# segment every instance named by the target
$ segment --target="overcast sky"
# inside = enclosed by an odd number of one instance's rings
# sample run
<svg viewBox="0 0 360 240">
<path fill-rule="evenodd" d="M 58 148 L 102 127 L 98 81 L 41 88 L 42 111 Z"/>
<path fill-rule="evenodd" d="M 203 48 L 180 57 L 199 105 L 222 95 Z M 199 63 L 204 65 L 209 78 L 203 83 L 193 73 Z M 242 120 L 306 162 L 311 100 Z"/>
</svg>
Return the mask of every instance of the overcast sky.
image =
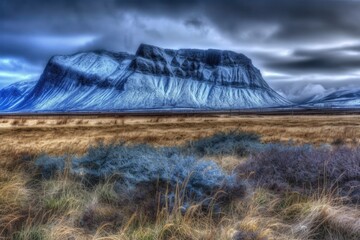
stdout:
<svg viewBox="0 0 360 240">
<path fill-rule="evenodd" d="M 266 81 L 275 89 L 295 101 L 318 94 L 324 94 L 334 89 L 360 87 L 360 1 L 352 0 L 246 0 L 196 1 L 146 0 L 142 1 L 98 0 L 61 0 L 57 1 L 43 0 L 20 1 L 16 0 L 0 0 L 0 87 L 16 81 L 38 79 L 49 57 L 56 54 L 67 54 L 85 50 L 104 49 L 115 51 L 125 51 L 134 53 L 140 43 L 146 43 L 166 48 L 210 48 L 227 49 L 243 53 L 253 60 L 254 65 L 260 69 Z"/>
</svg>

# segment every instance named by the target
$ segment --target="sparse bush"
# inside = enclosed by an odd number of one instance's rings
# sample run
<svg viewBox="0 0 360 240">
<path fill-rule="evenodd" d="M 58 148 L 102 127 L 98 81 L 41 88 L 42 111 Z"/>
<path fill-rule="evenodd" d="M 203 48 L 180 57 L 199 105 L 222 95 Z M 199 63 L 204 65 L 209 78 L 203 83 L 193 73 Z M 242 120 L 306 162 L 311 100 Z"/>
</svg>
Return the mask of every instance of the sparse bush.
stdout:
<svg viewBox="0 0 360 240">
<path fill-rule="evenodd" d="M 22 125 L 26 124 L 27 120 L 25 119 L 16 119 L 12 121 L 11 124 L 11 125 L 16 126 L 24 126 Z"/>
<path fill-rule="evenodd" d="M 81 119 L 80 119 L 76 121 L 76 124 L 79 125 L 83 124 L 83 120 Z"/>
<path fill-rule="evenodd" d="M 263 146 L 260 142 L 260 136 L 254 133 L 242 132 L 230 132 L 226 133 L 222 132 L 209 137 L 200 139 L 196 141 L 191 142 L 189 148 L 196 153 L 201 156 L 208 155 L 218 155 L 235 154 L 241 156 L 247 155 L 251 152 L 259 149 Z"/>
<path fill-rule="evenodd" d="M 114 181 L 115 185 L 114 191 L 124 199 L 133 203 L 145 204 L 146 201 L 156 207 L 158 198 L 161 207 L 167 206 L 171 209 L 180 205 L 185 211 L 192 202 L 199 203 L 207 208 L 227 203 L 233 198 L 241 198 L 245 193 L 245 185 L 234 175 L 228 175 L 215 163 L 211 161 L 200 161 L 193 157 L 182 155 L 177 148 L 156 148 L 145 145 L 127 146 L 123 144 L 112 144 L 108 145 L 100 144 L 97 146 L 91 147 L 86 155 L 72 158 L 72 174 L 85 180 L 88 184 L 93 185 L 110 178 Z M 38 159 L 36 164 L 40 169 L 44 177 L 47 178 L 64 168 L 64 161 L 65 157 L 57 157 L 43 156 Z"/>
<path fill-rule="evenodd" d="M 336 191 L 344 196 L 349 196 L 354 202 L 358 202 L 360 198 L 360 149 L 353 149 L 345 147 L 340 147 L 332 149 L 326 148 L 316 148 L 310 145 L 296 146 L 275 144 L 277 145 L 269 145 L 267 150 L 251 156 L 247 162 L 238 166 L 236 171 L 240 174 L 249 176 L 256 184 L 273 190 L 282 191 L 290 190 L 311 193 L 318 193 L 320 190 L 329 193 Z"/>
<path fill-rule="evenodd" d="M 42 125 L 46 123 L 46 121 L 44 120 L 38 120 L 36 124 L 38 125 Z"/>
<path fill-rule="evenodd" d="M 344 139 L 340 138 L 337 138 L 333 140 L 332 144 L 335 145 L 344 145 L 345 143 Z"/>
<path fill-rule="evenodd" d="M 160 118 L 158 117 L 154 118 L 152 118 L 148 121 L 151 123 L 156 123 L 160 122 Z"/>
<path fill-rule="evenodd" d="M 69 121 L 69 119 L 65 118 L 63 119 L 57 120 L 56 125 L 66 125 Z"/>
</svg>

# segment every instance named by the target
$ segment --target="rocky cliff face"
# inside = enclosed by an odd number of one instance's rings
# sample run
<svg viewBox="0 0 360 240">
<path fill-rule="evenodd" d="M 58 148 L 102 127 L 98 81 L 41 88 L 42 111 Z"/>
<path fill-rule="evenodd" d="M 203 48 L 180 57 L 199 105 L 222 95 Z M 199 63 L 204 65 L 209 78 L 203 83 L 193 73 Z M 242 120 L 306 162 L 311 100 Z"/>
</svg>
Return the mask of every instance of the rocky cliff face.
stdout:
<svg viewBox="0 0 360 240">
<path fill-rule="evenodd" d="M 143 111 L 155 109 L 211 109 L 218 110 L 283 106 L 289 103 L 269 87 L 262 77 L 260 71 L 253 66 L 251 60 L 244 55 L 229 51 L 184 49 L 176 50 L 164 49 L 153 46 L 141 44 L 135 55 L 124 53 L 114 53 L 103 51 L 99 51 L 80 53 L 69 56 L 55 56 L 50 59 L 40 79 L 32 91 L 25 96 L 24 100 L 13 105 L 7 109 L 14 111 L 113 111 L 136 110 Z"/>
</svg>

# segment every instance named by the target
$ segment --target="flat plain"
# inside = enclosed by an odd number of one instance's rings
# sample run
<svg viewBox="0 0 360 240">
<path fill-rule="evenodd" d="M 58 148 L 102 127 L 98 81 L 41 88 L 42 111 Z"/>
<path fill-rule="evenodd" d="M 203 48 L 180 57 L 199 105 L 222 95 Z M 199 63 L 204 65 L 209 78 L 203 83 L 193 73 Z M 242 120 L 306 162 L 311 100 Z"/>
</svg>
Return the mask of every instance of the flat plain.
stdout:
<svg viewBox="0 0 360 240">
<path fill-rule="evenodd" d="M 2 142 L 1 151 L 23 151 L 57 153 L 61 154 L 67 151 L 81 153 L 87 149 L 89 145 L 94 144 L 98 141 L 110 142 L 115 141 L 125 141 L 131 143 L 145 143 L 159 145 L 176 145 L 212 135 L 217 132 L 238 131 L 247 131 L 259 134 L 264 142 L 291 141 L 301 144 L 305 143 L 320 144 L 340 142 L 342 143 L 355 144 L 360 140 L 360 115 L 285 115 L 281 116 L 257 115 L 234 116 L 228 115 L 211 115 L 207 116 L 190 117 L 182 116 L 153 116 L 147 117 L 139 116 L 123 117 L 80 116 L 44 117 L 38 116 L 28 117 L 4 117 L 0 119 L 0 138 Z"/>
<path fill-rule="evenodd" d="M 140 213 L 129 214 L 126 209 L 131 208 L 119 204 L 118 196 L 113 192 L 111 184 L 106 181 L 89 189 L 75 178 L 64 173 L 54 178 L 39 180 L 34 163 L 41 154 L 60 156 L 66 154 L 80 156 L 87 153 L 88 147 L 102 142 L 106 144 L 123 142 L 127 145 L 144 143 L 160 148 L 164 146 L 187 146 L 186 144 L 211 136 L 220 132 L 250 132 L 259 135 L 261 144 L 273 143 L 288 144 L 294 146 L 313 145 L 320 148 L 324 146 L 335 154 L 354 157 L 358 152 L 350 150 L 358 148 L 360 139 L 360 115 L 246 115 L 211 114 L 195 116 L 178 115 L 174 116 L 51 116 L 0 116 L 0 123 L 0 239 L 240 239 L 323 239 L 327 237 L 334 239 L 357 239 L 360 235 L 360 213 L 357 205 L 345 204 L 330 193 L 303 195 L 296 190 L 289 192 L 277 192 L 270 188 L 253 185 L 246 199 L 236 200 L 226 209 L 220 218 L 197 212 L 182 215 L 175 211 L 159 212 L 155 220 L 149 220 Z M 237 169 L 242 162 L 253 161 L 252 157 L 236 153 L 211 155 L 205 154 L 204 158 L 212 160 L 228 173 Z M 303 152 L 306 160 L 307 148 L 296 149 L 279 147 L 277 154 L 285 161 L 297 151 Z M 321 149 L 309 156 L 323 157 Z M 231 143 L 230 137 L 225 134 L 224 141 Z M 345 146 L 350 149 L 338 150 L 336 146 Z M 270 151 L 269 159 L 275 153 Z"/>
</svg>

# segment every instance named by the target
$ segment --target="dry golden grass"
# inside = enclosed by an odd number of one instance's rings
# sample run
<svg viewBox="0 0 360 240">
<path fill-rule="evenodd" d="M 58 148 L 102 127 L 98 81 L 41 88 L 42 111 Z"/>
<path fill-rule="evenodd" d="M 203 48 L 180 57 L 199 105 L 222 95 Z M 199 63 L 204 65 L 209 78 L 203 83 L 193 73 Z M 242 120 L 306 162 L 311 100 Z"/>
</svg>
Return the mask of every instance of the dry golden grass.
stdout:
<svg viewBox="0 0 360 240">
<path fill-rule="evenodd" d="M 65 152 L 74 152 L 83 153 L 89 145 L 101 140 L 106 142 L 120 140 L 135 143 L 142 142 L 159 145 L 177 145 L 192 140 L 208 136 L 220 131 L 238 130 L 255 132 L 261 135 L 264 142 L 283 141 L 291 140 L 297 143 L 312 143 L 316 144 L 331 143 L 342 143 L 357 144 L 360 137 L 360 116 L 356 115 L 321 116 L 258 116 L 254 115 L 244 116 L 222 116 L 194 117 L 122 117 L 118 118 L 70 117 L 61 117 L 8 119 L 0 121 L 0 136 L 2 143 L 0 150 L 7 152 L 11 149 L 16 151 L 33 152 L 37 153 L 44 151 L 50 153 L 61 154 Z"/>
<path fill-rule="evenodd" d="M 177 145 L 222 131 L 237 130 L 256 132 L 261 135 L 264 142 L 292 140 L 297 143 L 312 143 L 316 144 L 341 142 L 356 145 L 360 136 L 360 115 L 334 116 L 224 116 L 192 117 L 128 117 L 114 118 L 68 117 L 5 119 L 0 120 L 0 153 L 0 239 L 154 239 L 318 239 L 360 239 L 360 209 L 346 206 L 330 196 L 324 195 L 309 197 L 302 197 L 295 193 L 284 196 L 276 194 L 260 188 L 254 189 L 245 201 L 234 202 L 223 214 L 221 218 L 213 219 L 211 215 L 199 215 L 195 204 L 185 216 L 178 210 L 159 212 L 155 222 L 147 222 L 145 217 L 138 213 L 131 215 L 124 209 L 117 205 L 116 197 L 108 183 L 103 183 L 92 189 L 85 189 L 81 184 L 65 174 L 54 179 L 37 181 L 33 174 L 31 163 L 34 156 L 42 152 L 53 154 L 75 153 L 80 154 L 85 152 L 89 145 L 94 144 L 99 140 L 107 142 L 122 140 L 132 143 L 143 142 L 158 145 Z M 225 169 L 230 171 L 243 159 L 236 156 L 219 156 L 213 158 Z M 85 214 L 89 222 L 79 223 Z M 240 232 L 245 233 L 246 238 L 236 235 Z"/>
</svg>

